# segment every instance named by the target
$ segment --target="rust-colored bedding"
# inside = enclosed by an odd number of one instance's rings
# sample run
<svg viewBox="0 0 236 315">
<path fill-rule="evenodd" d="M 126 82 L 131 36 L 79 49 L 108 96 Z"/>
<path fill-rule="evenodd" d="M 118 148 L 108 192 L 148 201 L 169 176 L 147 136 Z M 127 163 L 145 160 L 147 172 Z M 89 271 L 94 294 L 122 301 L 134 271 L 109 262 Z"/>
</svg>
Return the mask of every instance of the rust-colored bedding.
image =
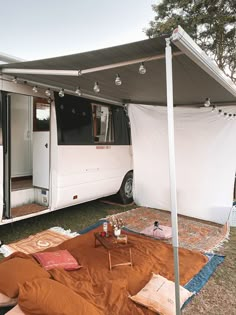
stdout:
<svg viewBox="0 0 236 315">
<path fill-rule="evenodd" d="M 67 249 L 74 257 L 78 259 L 83 267 L 78 271 L 67 271 L 55 269 L 50 272 L 53 278 L 69 287 L 88 300 L 93 304 L 97 304 L 104 314 L 111 315 L 125 314 L 129 315 L 154 314 L 153 312 L 148 310 L 144 307 L 137 305 L 128 298 L 128 294 L 133 295 L 137 293 L 150 279 L 153 272 L 158 273 L 170 280 L 174 280 L 174 272 L 173 251 L 172 246 L 157 240 L 131 233 L 127 233 L 129 241 L 135 246 L 132 250 L 133 260 L 133 267 L 127 266 L 121 266 L 113 268 L 111 272 L 108 269 L 108 259 L 106 250 L 101 246 L 95 248 L 94 243 L 94 232 L 102 230 L 102 226 L 97 229 L 64 242 L 52 250 Z M 181 248 L 179 251 L 180 273 L 180 284 L 184 286 L 193 276 L 197 274 L 207 261 L 206 257 L 200 253 Z M 112 252 L 112 263 L 124 262 L 124 259 L 128 259 L 128 250 Z"/>
<path fill-rule="evenodd" d="M 94 232 L 102 230 L 102 226 L 83 235 L 70 239 L 55 247 L 45 251 L 52 251 L 60 249 L 67 249 L 80 263 L 83 267 L 81 269 L 73 271 L 66 271 L 62 269 L 52 269 L 49 272 L 54 279 L 70 288 L 89 302 L 97 307 L 100 312 L 105 315 L 153 315 L 153 312 L 140 305 L 136 304 L 127 296 L 136 294 L 150 279 L 153 272 L 161 275 L 170 280 L 174 280 L 174 274 L 173 251 L 172 246 L 150 238 L 132 233 L 128 233 L 128 240 L 135 246 L 132 250 L 133 258 L 133 267 L 127 266 L 122 266 L 116 267 L 109 271 L 108 266 L 108 258 L 106 250 L 102 246 L 94 247 Z M 179 250 L 180 272 L 180 284 L 184 286 L 193 276 L 197 274 L 207 261 L 206 257 L 200 253 L 181 248 Z M 128 257 L 128 251 L 119 250 L 112 252 L 112 263 L 124 262 Z"/>
</svg>

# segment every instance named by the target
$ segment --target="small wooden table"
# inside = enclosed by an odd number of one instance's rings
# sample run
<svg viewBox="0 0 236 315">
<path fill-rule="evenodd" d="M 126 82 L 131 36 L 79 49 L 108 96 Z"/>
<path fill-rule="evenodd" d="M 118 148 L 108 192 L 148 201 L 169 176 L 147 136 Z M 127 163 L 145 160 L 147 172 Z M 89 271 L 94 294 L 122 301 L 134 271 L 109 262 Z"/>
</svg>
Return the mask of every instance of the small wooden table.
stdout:
<svg viewBox="0 0 236 315">
<path fill-rule="evenodd" d="M 95 232 L 97 233 L 94 233 L 95 241 L 95 247 L 97 247 L 97 241 L 107 250 L 108 254 L 108 262 L 109 270 L 113 270 L 111 269 L 116 266 L 121 266 L 130 265 L 131 267 L 133 266 L 132 259 L 132 250 L 133 244 L 131 244 L 128 242 L 125 244 L 121 243 L 117 243 L 116 237 L 109 235 L 108 237 L 104 236 L 106 237 L 101 236 L 99 232 Z M 127 262 L 116 264 L 112 264 L 111 259 L 111 251 L 118 250 L 120 249 L 129 249 L 129 261 Z"/>
</svg>

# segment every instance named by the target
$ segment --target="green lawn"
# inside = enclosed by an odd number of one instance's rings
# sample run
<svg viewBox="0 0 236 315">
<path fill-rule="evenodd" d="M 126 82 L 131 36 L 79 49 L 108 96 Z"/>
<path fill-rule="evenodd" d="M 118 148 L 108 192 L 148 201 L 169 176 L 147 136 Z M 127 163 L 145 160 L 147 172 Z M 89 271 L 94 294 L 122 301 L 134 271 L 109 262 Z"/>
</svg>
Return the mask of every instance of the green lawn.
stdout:
<svg viewBox="0 0 236 315">
<path fill-rule="evenodd" d="M 46 214 L 38 216 L 25 220 L 20 221 L 10 224 L 0 226 L 0 239 L 6 244 L 25 238 L 31 235 L 52 227 L 57 226 L 63 227 L 65 229 L 71 229 L 71 231 L 78 231 L 96 222 L 100 219 L 105 217 L 110 214 L 125 211 L 134 208 L 134 205 L 130 206 L 121 206 L 106 204 L 98 200 L 96 201 L 90 202 L 66 208 Z M 0 254 L 0 259 L 4 258 Z"/>
</svg>

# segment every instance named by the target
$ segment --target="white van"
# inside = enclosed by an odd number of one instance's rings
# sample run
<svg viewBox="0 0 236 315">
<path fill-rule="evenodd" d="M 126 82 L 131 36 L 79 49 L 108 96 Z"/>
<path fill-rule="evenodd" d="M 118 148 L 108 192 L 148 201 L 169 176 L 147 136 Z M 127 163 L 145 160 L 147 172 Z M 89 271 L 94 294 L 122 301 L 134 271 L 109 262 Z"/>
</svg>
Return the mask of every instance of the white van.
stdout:
<svg viewBox="0 0 236 315">
<path fill-rule="evenodd" d="M 0 225 L 34 216 L 48 212 L 99 198 L 118 193 L 122 203 L 128 203 L 132 201 L 132 153 L 130 143 L 130 133 L 128 119 L 124 107 L 101 102 L 73 95 L 65 95 L 61 98 L 58 93 L 48 91 L 47 95 L 33 92 L 31 88 L 10 82 L 7 86 L 10 88 L 1 91 L 1 103 L 0 114 L 1 118 L 0 151 Z"/>
</svg>

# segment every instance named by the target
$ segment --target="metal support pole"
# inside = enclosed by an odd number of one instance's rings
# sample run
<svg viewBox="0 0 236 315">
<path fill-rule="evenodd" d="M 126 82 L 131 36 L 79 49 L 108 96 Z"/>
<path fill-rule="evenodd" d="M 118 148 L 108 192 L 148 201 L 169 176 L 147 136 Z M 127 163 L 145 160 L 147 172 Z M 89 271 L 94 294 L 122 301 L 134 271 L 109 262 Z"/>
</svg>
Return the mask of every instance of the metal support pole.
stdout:
<svg viewBox="0 0 236 315">
<path fill-rule="evenodd" d="M 169 156 L 169 166 L 170 186 L 171 208 L 171 213 L 172 231 L 173 235 L 172 239 L 172 243 L 174 255 L 174 262 L 175 284 L 175 295 L 176 311 L 176 315 L 181 315 L 180 305 L 179 282 L 179 268 L 178 245 L 178 230 L 177 207 L 176 180 L 175 159 L 175 154 L 174 131 L 174 122 L 173 99 L 173 94 L 172 61 L 172 50 L 170 44 L 170 37 L 166 41 L 165 55 L 166 57 L 166 77 L 167 99 L 167 107 L 168 129 L 168 134 Z"/>
</svg>

